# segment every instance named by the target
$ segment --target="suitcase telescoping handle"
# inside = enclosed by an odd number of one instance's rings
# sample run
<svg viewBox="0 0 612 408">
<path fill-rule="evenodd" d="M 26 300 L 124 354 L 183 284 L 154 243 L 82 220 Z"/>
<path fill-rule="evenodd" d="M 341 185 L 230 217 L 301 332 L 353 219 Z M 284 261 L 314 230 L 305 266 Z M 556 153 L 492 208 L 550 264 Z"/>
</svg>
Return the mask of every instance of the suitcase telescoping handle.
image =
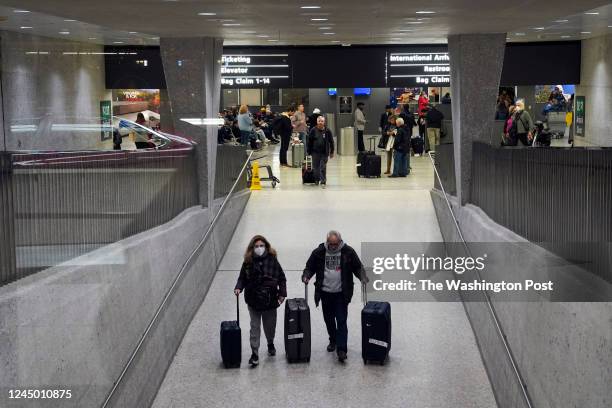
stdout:
<svg viewBox="0 0 612 408">
<path fill-rule="evenodd" d="M 367 296 L 366 283 L 362 281 L 362 303 L 365 305 L 367 302 Z"/>
<path fill-rule="evenodd" d="M 306 283 L 304 283 L 305 287 L 305 301 L 307 305 L 308 303 L 308 284 Z"/>
<path fill-rule="evenodd" d="M 236 297 L 236 301 L 237 317 L 237 322 L 238 326 L 240 326 L 239 321 L 239 294 L 237 294 Z"/>
</svg>

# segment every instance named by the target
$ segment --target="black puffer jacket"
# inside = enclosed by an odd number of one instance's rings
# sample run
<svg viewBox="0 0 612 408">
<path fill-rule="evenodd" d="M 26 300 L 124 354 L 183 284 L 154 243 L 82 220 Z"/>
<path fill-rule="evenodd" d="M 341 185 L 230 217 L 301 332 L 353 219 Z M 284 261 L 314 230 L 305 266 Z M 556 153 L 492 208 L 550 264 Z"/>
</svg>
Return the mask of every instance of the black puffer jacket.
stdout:
<svg viewBox="0 0 612 408">
<path fill-rule="evenodd" d="M 286 282 L 286 278 L 281 266 L 276 257 L 267 253 L 260 257 L 254 256 L 252 263 L 243 262 L 235 289 L 245 290 L 245 302 L 250 306 L 257 310 L 267 310 L 279 307 L 278 296 L 287 297 Z"/>
<path fill-rule="evenodd" d="M 353 295 L 354 288 L 353 275 L 361 280 L 367 280 L 363 266 L 354 249 L 348 245 L 344 245 L 341 250 L 341 270 L 342 292 L 347 303 L 350 303 Z M 301 279 L 307 278 L 309 279 L 316 275 L 315 288 L 315 304 L 318 306 L 321 296 L 321 288 L 324 280 L 325 262 L 325 257 L 326 251 L 325 244 L 321 243 L 312 253 L 307 262 Z"/>
</svg>

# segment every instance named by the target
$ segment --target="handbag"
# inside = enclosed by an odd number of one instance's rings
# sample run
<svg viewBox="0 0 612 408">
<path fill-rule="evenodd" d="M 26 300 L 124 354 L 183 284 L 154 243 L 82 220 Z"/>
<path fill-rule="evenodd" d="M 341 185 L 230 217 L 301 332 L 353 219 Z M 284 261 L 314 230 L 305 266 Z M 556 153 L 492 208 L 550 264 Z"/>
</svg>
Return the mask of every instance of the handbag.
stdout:
<svg viewBox="0 0 612 408">
<path fill-rule="evenodd" d="M 383 134 L 380 139 L 377 147 L 381 149 L 386 149 L 387 142 L 389 137 L 389 135 L 385 134 Z"/>
<path fill-rule="evenodd" d="M 386 151 L 391 151 L 393 148 L 395 141 L 395 137 L 394 135 L 390 135 L 385 148 Z"/>
</svg>

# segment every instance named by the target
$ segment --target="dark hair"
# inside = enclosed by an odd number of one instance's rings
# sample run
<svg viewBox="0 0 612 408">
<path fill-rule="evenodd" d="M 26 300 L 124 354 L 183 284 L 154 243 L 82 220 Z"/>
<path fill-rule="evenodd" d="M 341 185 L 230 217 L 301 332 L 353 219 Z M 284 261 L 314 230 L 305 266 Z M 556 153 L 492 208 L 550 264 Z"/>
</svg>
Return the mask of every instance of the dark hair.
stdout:
<svg viewBox="0 0 612 408">
<path fill-rule="evenodd" d="M 385 108 L 385 110 L 390 109 L 392 109 L 392 106 L 390 105 L 386 105 Z"/>
<path fill-rule="evenodd" d="M 139 120 L 146 121 L 146 120 L 143 113 L 141 112 L 140 111 L 137 115 L 136 121 L 138 122 Z"/>
<path fill-rule="evenodd" d="M 272 248 L 269 242 L 266 238 L 261 235 L 255 235 L 249 243 L 245 252 L 244 259 L 244 263 L 252 263 L 255 243 L 258 241 L 264 242 L 266 249 L 267 253 L 272 256 L 276 257 L 277 254 L 274 248 Z"/>
<path fill-rule="evenodd" d="M 296 110 L 295 106 L 292 104 L 293 105 L 289 105 L 287 109 L 288 112 L 295 112 Z"/>
<path fill-rule="evenodd" d="M 355 105 L 358 107 L 361 107 L 365 105 L 363 102 L 359 102 Z"/>
</svg>

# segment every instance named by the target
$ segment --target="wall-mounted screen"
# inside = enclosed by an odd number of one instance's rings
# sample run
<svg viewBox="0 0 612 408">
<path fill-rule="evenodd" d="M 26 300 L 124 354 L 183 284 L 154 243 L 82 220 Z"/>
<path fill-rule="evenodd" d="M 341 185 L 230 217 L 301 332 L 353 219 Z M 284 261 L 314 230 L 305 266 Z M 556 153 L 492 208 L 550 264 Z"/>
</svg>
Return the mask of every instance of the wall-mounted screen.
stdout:
<svg viewBox="0 0 612 408">
<path fill-rule="evenodd" d="M 337 88 L 328 88 L 328 95 L 331 96 L 336 96 L 337 94 Z"/>
<path fill-rule="evenodd" d="M 371 88 L 354 88 L 354 93 L 356 96 L 363 95 L 370 95 L 371 93 Z"/>
</svg>

